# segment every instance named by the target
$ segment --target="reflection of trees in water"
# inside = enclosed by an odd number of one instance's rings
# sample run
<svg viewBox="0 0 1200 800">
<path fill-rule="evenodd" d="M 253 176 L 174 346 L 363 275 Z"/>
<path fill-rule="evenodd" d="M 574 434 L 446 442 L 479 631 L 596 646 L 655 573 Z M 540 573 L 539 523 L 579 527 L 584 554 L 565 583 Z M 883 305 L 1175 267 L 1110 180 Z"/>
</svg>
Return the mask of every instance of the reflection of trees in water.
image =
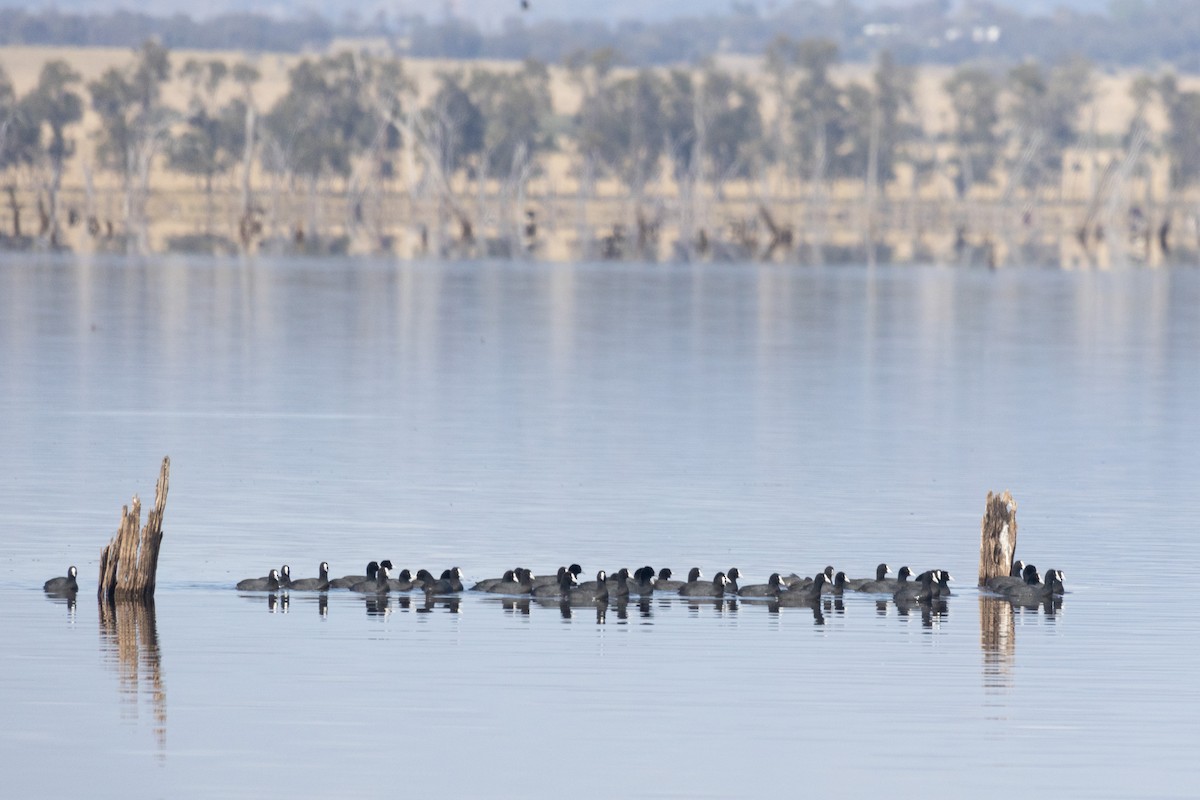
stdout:
<svg viewBox="0 0 1200 800">
<path fill-rule="evenodd" d="M 136 719 L 140 699 L 144 696 L 149 698 L 153 708 L 156 738 L 160 751 L 165 751 L 167 718 L 166 688 L 162 678 L 160 653 L 158 644 L 154 602 L 135 601 L 99 602 L 99 623 L 102 646 L 107 655 L 115 655 L 122 696 Z"/>
</svg>

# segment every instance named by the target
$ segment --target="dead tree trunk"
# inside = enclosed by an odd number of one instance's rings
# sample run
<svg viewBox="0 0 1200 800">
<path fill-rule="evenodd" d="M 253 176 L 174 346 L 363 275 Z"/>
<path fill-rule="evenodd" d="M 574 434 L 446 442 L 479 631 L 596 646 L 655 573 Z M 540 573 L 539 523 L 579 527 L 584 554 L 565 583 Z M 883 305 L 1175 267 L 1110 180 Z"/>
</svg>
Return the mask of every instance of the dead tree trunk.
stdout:
<svg viewBox="0 0 1200 800">
<path fill-rule="evenodd" d="M 1009 575 L 1015 552 L 1017 539 L 1017 524 L 1016 515 L 1017 505 L 1010 492 L 1006 490 L 998 494 L 988 493 L 985 510 L 981 526 L 981 543 L 979 569 L 979 586 L 985 585 L 990 578 Z"/>
<path fill-rule="evenodd" d="M 98 598 L 110 602 L 116 600 L 148 600 L 153 598 L 156 582 L 156 572 L 161 541 L 163 536 L 162 523 L 169 483 L 169 457 L 164 457 L 157 484 L 154 509 L 150 511 L 146 524 L 139 533 L 141 507 L 140 498 L 136 494 L 132 501 L 132 508 L 123 505 L 118 533 L 101 552 Z"/>
</svg>

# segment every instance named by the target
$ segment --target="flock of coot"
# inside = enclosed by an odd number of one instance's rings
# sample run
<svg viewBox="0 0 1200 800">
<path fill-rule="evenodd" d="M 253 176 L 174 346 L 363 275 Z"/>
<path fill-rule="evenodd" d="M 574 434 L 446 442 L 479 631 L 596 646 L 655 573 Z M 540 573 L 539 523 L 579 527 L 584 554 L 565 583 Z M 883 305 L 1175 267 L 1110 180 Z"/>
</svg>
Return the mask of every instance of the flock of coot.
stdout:
<svg viewBox="0 0 1200 800">
<path fill-rule="evenodd" d="M 879 563 L 874 578 L 850 578 L 830 565 L 813 577 L 773 573 L 764 584 L 740 585 L 741 573 L 736 567 L 716 574 L 711 580 L 704 579 L 699 567 L 692 567 L 685 581 L 673 580 L 673 571 L 645 566 L 631 572 L 623 567 L 611 575 L 600 569 L 595 580 L 580 582 L 581 567 L 577 564 L 559 567 L 555 574 L 535 575 L 529 568 L 517 567 L 496 578 L 482 580 L 470 587 L 470 591 L 513 596 L 529 596 L 547 601 L 581 605 L 597 604 L 624 598 L 666 594 L 692 598 L 719 598 L 727 596 L 768 599 L 782 606 L 811 605 L 826 596 L 839 596 L 848 591 L 891 596 L 898 603 L 924 603 L 950 596 L 950 573 L 934 568 L 915 575 L 908 566 L 901 567 L 895 579 L 889 579 L 890 567 Z M 321 562 L 317 578 L 292 579 L 288 564 L 272 570 L 266 576 L 241 580 L 236 588 L 241 591 L 303 591 L 326 592 L 332 589 L 344 589 L 368 596 L 397 592 L 422 592 L 431 597 L 464 592 L 463 573 L 457 566 L 445 570 L 436 579 L 430 571 L 420 568 L 415 575 L 402 568 L 393 579 L 391 560 L 371 561 L 363 574 L 330 579 L 328 562 Z M 1050 568 L 1043 580 L 1037 568 L 1017 560 L 1009 576 L 990 579 L 984 589 L 1020 604 L 1036 604 L 1064 594 L 1063 572 Z M 66 576 L 49 579 L 43 587 L 47 594 L 72 596 L 78 591 L 77 568 L 71 565 Z"/>
<path fill-rule="evenodd" d="M 597 571 L 595 580 L 580 581 L 580 565 L 560 566 L 554 574 L 536 575 L 528 568 L 516 567 L 495 578 L 478 581 L 468 591 L 533 598 L 576 605 L 590 605 L 624 598 L 666 594 L 694 598 L 718 598 L 727 596 L 768 599 L 783 606 L 812 604 L 827 596 L 839 596 L 847 592 L 890 595 L 898 603 L 922 603 L 950 596 L 950 572 L 936 568 L 916 574 L 907 566 L 901 567 L 896 578 L 888 579 L 889 565 L 879 564 L 873 578 L 850 578 L 830 565 L 813 577 L 773 573 L 764 584 L 739 585 L 741 574 L 737 567 L 717 573 L 707 581 L 697 566 L 690 569 L 686 581 L 673 580 L 672 570 L 645 566 L 631 572 L 625 567 L 610 574 L 603 570 Z M 339 588 L 370 596 L 394 592 L 423 592 L 429 596 L 453 595 L 468 590 L 462 582 L 463 574 L 457 566 L 443 571 L 439 577 L 422 568 L 414 575 L 405 568 L 392 577 L 393 565 L 390 560 L 369 563 L 364 574 L 330 579 L 328 562 L 321 563 L 317 578 L 292 579 L 287 564 L 265 576 L 239 581 L 238 591 L 326 591 Z M 1036 567 L 1016 561 L 1009 576 L 990 580 L 984 589 L 1025 605 L 1064 594 L 1062 571 L 1049 569 L 1044 582 Z"/>
</svg>

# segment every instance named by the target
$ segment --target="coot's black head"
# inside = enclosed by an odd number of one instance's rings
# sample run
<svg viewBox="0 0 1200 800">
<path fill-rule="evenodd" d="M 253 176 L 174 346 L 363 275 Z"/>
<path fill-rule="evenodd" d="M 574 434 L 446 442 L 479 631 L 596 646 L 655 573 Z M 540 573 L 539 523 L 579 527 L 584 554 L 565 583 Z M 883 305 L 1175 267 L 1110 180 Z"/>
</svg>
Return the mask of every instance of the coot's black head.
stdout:
<svg viewBox="0 0 1200 800">
<path fill-rule="evenodd" d="M 501 582 L 515 582 L 516 578 L 515 571 L 513 570 L 507 570 L 502 574 Z"/>
<path fill-rule="evenodd" d="M 780 589 L 782 579 L 779 573 L 772 573 L 769 577 L 768 581 L 768 585 L 775 589 Z"/>
<path fill-rule="evenodd" d="M 822 571 L 828 581 L 832 581 L 835 577 L 835 571 L 833 566 L 829 565 Z"/>
<path fill-rule="evenodd" d="M 69 568 L 67 572 L 67 577 L 72 579 L 76 579 L 78 572 L 76 567 L 72 565 Z"/>
<path fill-rule="evenodd" d="M 426 569 L 418 569 L 415 579 L 428 583 L 434 582 L 433 575 Z"/>
<path fill-rule="evenodd" d="M 1023 570 L 1025 566 L 1023 561 L 1018 559 L 1019 560 L 1014 561 L 1010 570 L 1010 577 L 1015 577 L 1019 578 L 1023 577 Z"/>
<path fill-rule="evenodd" d="M 406 568 L 401 570 L 397 576 L 397 579 L 406 582 L 412 582 L 412 575 L 409 569 Z"/>
<path fill-rule="evenodd" d="M 729 580 L 724 572 L 716 572 L 712 581 L 713 585 L 722 588 L 728 584 Z"/>
<path fill-rule="evenodd" d="M 946 570 L 937 570 L 937 581 L 942 587 L 947 586 L 950 581 L 953 580 L 952 575 Z"/>
<path fill-rule="evenodd" d="M 688 577 L 688 582 L 696 582 L 702 577 L 702 573 L 699 567 L 694 567 L 689 570 Z"/>
<path fill-rule="evenodd" d="M 1040 582 L 1040 574 L 1036 566 L 1030 564 L 1023 567 L 1022 576 L 1026 584 L 1031 585 L 1035 585 Z"/>
<path fill-rule="evenodd" d="M 833 584 L 836 589 L 844 589 L 845 583 L 847 579 L 844 571 L 839 571 L 834 575 Z"/>
<path fill-rule="evenodd" d="M 329 566 L 328 562 L 322 561 L 319 567 L 319 576 L 321 580 L 327 580 L 329 572 Z"/>
<path fill-rule="evenodd" d="M 908 580 L 913 574 L 911 568 L 906 565 L 901 567 L 898 573 L 898 579 L 900 582 L 904 582 Z"/>
<path fill-rule="evenodd" d="M 449 576 L 451 580 L 460 580 L 463 578 L 464 574 L 460 567 L 454 566 L 449 571 Z"/>
<path fill-rule="evenodd" d="M 663 581 L 670 580 L 673 573 L 671 569 L 667 568 L 661 568 L 658 573 L 658 579 Z"/>
<path fill-rule="evenodd" d="M 740 570 L 736 567 L 729 570 L 726 574 L 727 579 L 731 582 L 735 582 L 741 578 Z"/>
<path fill-rule="evenodd" d="M 827 581 L 827 577 L 824 571 L 822 571 L 815 576 L 813 580 L 812 586 L 819 590 Z"/>
<path fill-rule="evenodd" d="M 394 569 L 394 566 L 390 559 L 386 559 L 379 562 L 379 567 L 385 567 L 390 570 Z"/>
<path fill-rule="evenodd" d="M 582 567 L 577 563 L 573 563 L 566 569 L 573 575 L 577 578 L 582 572 Z"/>
<path fill-rule="evenodd" d="M 559 586 L 563 591 L 567 591 L 573 586 L 577 584 L 576 576 L 568 569 L 562 569 L 559 578 Z"/>
<path fill-rule="evenodd" d="M 374 580 L 379 569 L 379 563 L 375 561 L 372 561 L 368 563 L 366 570 L 366 576 L 368 580 Z"/>
<path fill-rule="evenodd" d="M 288 564 L 283 564 L 280 570 L 280 575 L 284 578 L 290 579 L 290 568 Z"/>
<path fill-rule="evenodd" d="M 444 569 L 440 575 L 440 580 L 450 580 L 452 577 L 452 571 L 449 569 Z"/>
<path fill-rule="evenodd" d="M 601 585 L 605 583 L 607 579 L 607 573 L 603 570 L 599 570 L 596 575 L 596 579 L 597 583 Z"/>
<path fill-rule="evenodd" d="M 876 569 L 876 580 L 881 581 L 885 579 L 887 574 L 890 570 L 889 566 L 885 563 L 880 563 Z"/>
</svg>

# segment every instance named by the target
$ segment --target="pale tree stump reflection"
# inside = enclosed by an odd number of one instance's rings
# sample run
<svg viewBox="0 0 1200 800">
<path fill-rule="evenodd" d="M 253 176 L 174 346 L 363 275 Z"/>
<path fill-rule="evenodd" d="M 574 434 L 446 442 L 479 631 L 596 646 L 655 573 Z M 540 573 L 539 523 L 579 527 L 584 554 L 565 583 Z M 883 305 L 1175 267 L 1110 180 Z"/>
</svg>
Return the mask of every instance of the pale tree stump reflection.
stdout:
<svg viewBox="0 0 1200 800">
<path fill-rule="evenodd" d="M 160 755 L 165 754 L 167 729 L 167 696 L 162 674 L 160 652 L 158 642 L 154 601 L 114 601 L 101 600 L 98 604 L 101 645 L 106 661 L 116 664 L 119 680 L 119 688 L 126 709 L 137 719 L 144 699 L 149 701 L 154 719 L 154 732 Z"/>
</svg>

